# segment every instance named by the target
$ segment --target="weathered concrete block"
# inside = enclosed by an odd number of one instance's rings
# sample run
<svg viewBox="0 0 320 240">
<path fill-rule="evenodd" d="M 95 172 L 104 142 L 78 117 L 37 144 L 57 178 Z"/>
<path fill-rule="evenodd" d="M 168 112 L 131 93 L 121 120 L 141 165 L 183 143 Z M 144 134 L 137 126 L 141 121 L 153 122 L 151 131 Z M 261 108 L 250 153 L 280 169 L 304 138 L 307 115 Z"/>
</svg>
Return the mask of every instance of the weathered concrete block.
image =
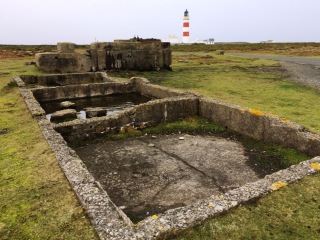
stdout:
<svg viewBox="0 0 320 240">
<path fill-rule="evenodd" d="M 107 110 L 106 108 L 98 107 L 94 107 L 96 108 L 89 107 L 91 108 L 84 108 L 84 110 L 86 113 L 86 117 L 89 118 L 97 117 L 106 116 Z"/>
<path fill-rule="evenodd" d="M 66 42 L 58 42 L 57 44 L 57 48 L 58 52 L 63 53 L 74 53 L 75 51 L 75 45 L 74 43 Z"/>
<path fill-rule="evenodd" d="M 77 115 L 77 113 L 75 109 L 65 109 L 63 110 L 57 111 L 52 114 L 51 116 L 51 120 L 56 121 L 68 119 L 76 119 Z"/>
<path fill-rule="evenodd" d="M 88 72 L 91 70 L 91 59 L 88 57 L 84 55 L 76 53 L 36 53 L 35 58 L 36 66 L 42 71 L 48 72 L 65 73 Z"/>
</svg>

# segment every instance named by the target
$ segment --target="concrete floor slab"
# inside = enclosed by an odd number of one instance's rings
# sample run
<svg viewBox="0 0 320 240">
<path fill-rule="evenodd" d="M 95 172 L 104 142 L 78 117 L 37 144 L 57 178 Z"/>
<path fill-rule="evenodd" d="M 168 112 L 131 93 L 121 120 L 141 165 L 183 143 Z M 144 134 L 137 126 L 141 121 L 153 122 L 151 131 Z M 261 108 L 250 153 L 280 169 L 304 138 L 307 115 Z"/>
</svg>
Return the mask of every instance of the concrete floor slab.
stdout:
<svg viewBox="0 0 320 240">
<path fill-rule="evenodd" d="M 197 136 L 182 134 L 184 135 L 152 136 L 147 136 L 121 141 L 111 141 L 77 148 L 76 151 L 96 180 L 100 182 L 107 192 L 114 203 L 119 207 L 134 221 L 141 220 L 150 215 L 163 212 L 169 209 L 187 205 L 214 194 L 218 195 L 227 191 L 258 179 L 257 175 L 247 163 L 248 159 L 245 155 L 241 143 L 235 141 L 213 136 Z"/>
</svg>

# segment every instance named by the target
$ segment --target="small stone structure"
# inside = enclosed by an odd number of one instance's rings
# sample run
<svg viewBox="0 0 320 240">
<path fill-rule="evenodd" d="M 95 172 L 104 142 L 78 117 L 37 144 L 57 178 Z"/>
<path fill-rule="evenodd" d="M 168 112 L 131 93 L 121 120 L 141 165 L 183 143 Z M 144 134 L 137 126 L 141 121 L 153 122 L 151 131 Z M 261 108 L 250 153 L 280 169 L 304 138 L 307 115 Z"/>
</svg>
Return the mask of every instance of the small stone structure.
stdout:
<svg viewBox="0 0 320 240">
<path fill-rule="evenodd" d="M 135 37 L 135 38 L 128 40 L 116 40 L 113 42 L 98 42 L 92 43 L 86 54 L 75 53 L 74 43 L 58 43 L 57 46 L 58 52 L 46 53 L 39 53 L 35 55 L 35 61 L 38 68 L 45 72 L 51 72 L 70 73 L 96 71 L 111 70 L 133 70 L 150 71 L 164 69 L 170 69 L 171 61 L 171 52 L 170 43 L 162 42 L 158 39 L 143 39 Z"/>
<path fill-rule="evenodd" d="M 133 78 L 128 82 L 121 82 L 107 77 L 105 73 L 87 73 L 83 75 L 59 75 L 14 77 L 20 89 L 22 95 L 33 116 L 37 119 L 40 128 L 56 156 L 59 163 L 82 205 L 86 210 L 95 228 L 101 239 L 149 239 L 168 238 L 177 232 L 196 225 L 209 218 L 254 199 L 261 197 L 308 175 L 317 173 L 320 169 L 320 136 L 309 132 L 301 126 L 281 118 L 266 114 L 258 110 L 248 109 L 195 95 L 150 84 L 145 78 Z M 108 194 L 97 180 L 92 176 L 74 150 L 67 146 L 66 141 L 81 141 L 132 128 L 142 128 L 146 126 L 154 126 L 160 123 L 176 121 L 191 116 L 198 116 L 226 127 L 231 130 L 253 138 L 294 148 L 314 158 L 266 176 L 262 179 L 228 191 L 218 196 L 214 194 L 206 198 L 183 207 L 171 209 L 163 213 L 148 217 L 134 225 L 121 209 L 112 202 Z M 78 119 L 68 122 L 53 124 L 46 119 L 44 111 L 36 99 L 43 98 L 48 99 L 68 99 L 112 94 L 116 92 L 134 92 L 153 97 L 158 99 L 141 104 L 112 116 L 96 117 L 83 120 Z M 89 75 L 93 83 L 87 83 Z"/>
<path fill-rule="evenodd" d="M 87 72 L 91 70 L 91 58 L 83 54 L 77 53 L 75 51 L 73 43 L 58 43 L 57 48 L 58 52 L 38 53 L 35 55 L 35 59 L 36 65 L 41 71 L 48 72 L 59 72 L 64 73 L 75 72 L 73 73 L 80 72 Z"/>
</svg>

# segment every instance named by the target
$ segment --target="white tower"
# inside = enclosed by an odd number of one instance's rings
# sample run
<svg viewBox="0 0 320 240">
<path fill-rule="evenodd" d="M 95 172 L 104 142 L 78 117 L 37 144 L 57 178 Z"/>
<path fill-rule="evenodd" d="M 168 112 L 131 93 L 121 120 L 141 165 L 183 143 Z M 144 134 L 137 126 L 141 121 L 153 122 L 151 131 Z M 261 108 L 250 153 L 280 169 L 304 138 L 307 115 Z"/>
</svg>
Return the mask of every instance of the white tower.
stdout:
<svg viewBox="0 0 320 240">
<path fill-rule="evenodd" d="M 187 9 L 186 10 L 184 13 L 183 24 L 183 36 L 182 43 L 189 43 L 190 39 L 189 38 L 189 13 Z"/>
</svg>

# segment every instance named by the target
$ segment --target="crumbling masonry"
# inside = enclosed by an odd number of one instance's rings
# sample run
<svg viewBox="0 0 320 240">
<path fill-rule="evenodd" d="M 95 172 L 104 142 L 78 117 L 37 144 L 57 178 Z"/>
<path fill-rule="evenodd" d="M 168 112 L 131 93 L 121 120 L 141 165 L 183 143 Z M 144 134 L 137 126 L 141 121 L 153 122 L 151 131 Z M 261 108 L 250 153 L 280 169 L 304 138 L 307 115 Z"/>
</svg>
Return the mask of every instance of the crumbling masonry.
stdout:
<svg viewBox="0 0 320 240">
<path fill-rule="evenodd" d="M 46 72 L 69 73 L 75 73 L 95 71 L 116 70 L 128 70 L 151 71 L 163 69 L 170 69 L 171 61 L 171 54 L 170 43 L 166 42 L 162 42 L 158 39 L 143 39 L 135 37 L 129 40 L 116 40 L 113 42 L 95 42 L 90 45 L 90 49 L 85 54 L 77 53 L 75 50 L 73 43 L 57 43 L 57 52 L 38 53 L 35 57 L 37 67 L 42 71 Z"/>
</svg>

